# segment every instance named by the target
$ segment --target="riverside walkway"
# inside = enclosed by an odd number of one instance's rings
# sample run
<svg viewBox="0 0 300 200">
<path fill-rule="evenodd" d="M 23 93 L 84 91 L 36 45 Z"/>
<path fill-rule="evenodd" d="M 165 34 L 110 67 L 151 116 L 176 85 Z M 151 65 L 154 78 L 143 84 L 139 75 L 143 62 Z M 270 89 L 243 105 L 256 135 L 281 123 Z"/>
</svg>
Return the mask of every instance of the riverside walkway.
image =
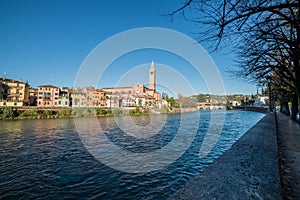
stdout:
<svg viewBox="0 0 300 200">
<path fill-rule="evenodd" d="M 292 121 L 286 116 L 280 113 L 269 113 L 262 119 L 236 142 L 232 147 L 207 168 L 198 176 L 193 179 L 171 197 L 168 199 L 204 199 L 208 200 L 213 199 L 270 199 L 274 200 L 285 199 L 300 199 L 299 193 L 300 169 L 300 129 L 299 125 Z"/>
<path fill-rule="evenodd" d="M 282 191 L 282 195 L 283 199 L 300 199 L 300 125 L 295 122 L 290 120 L 289 117 L 281 113 L 277 113 L 277 118 L 278 140 L 279 153 L 280 167 L 281 181 Z"/>
</svg>

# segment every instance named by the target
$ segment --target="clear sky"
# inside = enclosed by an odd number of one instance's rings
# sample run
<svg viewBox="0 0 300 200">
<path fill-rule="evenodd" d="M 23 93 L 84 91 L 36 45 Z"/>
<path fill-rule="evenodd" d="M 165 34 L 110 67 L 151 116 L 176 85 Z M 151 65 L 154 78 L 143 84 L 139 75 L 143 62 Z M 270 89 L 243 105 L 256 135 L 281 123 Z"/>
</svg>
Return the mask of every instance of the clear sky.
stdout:
<svg viewBox="0 0 300 200">
<path fill-rule="evenodd" d="M 38 85 L 51 84 L 61 87 L 65 86 L 73 87 L 79 69 L 84 60 L 97 45 L 118 33 L 135 28 L 148 27 L 160 27 L 175 30 L 187 35 L 196 40 L 199 27 L 178 17 L 172 22 L 161 16 L 179 7 L 182 0 L 100 0 L 96 1 L 60 0 L 0 0 L 0 76 L 6 76 L 6 78 L 27 80 L 32 87 L 37 87 Z M 153 49 L 148 49 L 141 51 L 133 52 L 116 60 L 106 72 L 99 83 L 98 87 L 111 87 L 117 84 L 124 86 L 139 82 L 147 85 L 148 68 L 153 60 L 157 63 L 157 83 L 163 83 L 162 79 L 169 78 L 171 83 L 172 79 L 179 92 L 185 95 L 190 95 L 190 92 L 180 90 L 181 80 L 176 78 L 176 74 L 166 76 L 166 69 L 175 71 L 183 75 L 187 82 L 192 85 L 193 91 L 197 93 L 207 92 L 206 86 L 198 75 L 189 67 L 187 62 L 167 52 Z M 256 93 L 256 86 L 233 78 L 225 71 L 235 68 L 234 55 L 228 53 L 228 48 L 224 54 L 221 50 L 211 55 L 223 78 L 226 93 L 231 94 L 239 93 L 246 94 Z M 164 85 L 158 89 L 163 92 Z M 136 74 L 130 75 L 134 70 Z M 124 81 L 127 74 L 129 78 Z"/>
</svg>

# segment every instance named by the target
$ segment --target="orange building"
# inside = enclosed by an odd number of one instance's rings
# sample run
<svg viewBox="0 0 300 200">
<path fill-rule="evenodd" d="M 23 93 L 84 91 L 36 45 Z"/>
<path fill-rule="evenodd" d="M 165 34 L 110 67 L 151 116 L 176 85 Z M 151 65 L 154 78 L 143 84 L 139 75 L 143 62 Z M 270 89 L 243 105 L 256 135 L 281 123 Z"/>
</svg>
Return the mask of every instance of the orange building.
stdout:
<svg viewBox="0 0 300 200">
<path fill-rule="evenodd" d="M 106 105 L 106 94 L 103 90 L 99 89 L 96 89 L 93 94 L 93 106 L 96 107 L 105 107 Z"/>
</svg>

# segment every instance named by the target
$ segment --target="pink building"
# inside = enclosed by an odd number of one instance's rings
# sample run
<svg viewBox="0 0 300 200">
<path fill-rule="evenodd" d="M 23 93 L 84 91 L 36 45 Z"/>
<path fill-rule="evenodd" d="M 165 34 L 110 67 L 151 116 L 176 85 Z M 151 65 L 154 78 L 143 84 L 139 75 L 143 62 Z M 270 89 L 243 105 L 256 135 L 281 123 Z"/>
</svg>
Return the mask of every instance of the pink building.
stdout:
<svg viewBox="0 0 300 200">
<path fill-rule="evenodd" d="M 59 97 L 60 89 L 61 88 L 51 85 L 41 85 L 43 86 L 38 86 L 38 91 L 37 106 L 42 107 L 49 107 L 58 106 Z"/>
</svg>

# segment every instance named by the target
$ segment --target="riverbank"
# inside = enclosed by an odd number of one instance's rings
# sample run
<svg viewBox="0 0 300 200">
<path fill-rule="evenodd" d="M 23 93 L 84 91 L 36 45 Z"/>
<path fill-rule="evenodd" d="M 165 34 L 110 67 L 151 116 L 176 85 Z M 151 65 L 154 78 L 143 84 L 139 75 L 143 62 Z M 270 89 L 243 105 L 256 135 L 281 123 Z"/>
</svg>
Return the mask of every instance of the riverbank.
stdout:
<svg viewBox="0 0 300 200">
<path fill-rule="evenodd" d="M 227 107 L 227 110 L 238 110 L 251 111 L 264 113 L 268 113 L 269 111 L 269 107 L 267 106 L 231 106 Z"/>
<path fill-rule="evenodd" d="M 246 133 L 226 152 L 200 174 L 200 175 L 193 179 L 171 197 L 168 199 L 281 199 L 280 184 L 277 137 L 275 117 L 274 113 L 268 114 Z"/>
<path fill-rule="evenodd" d="M 106 117 L 120 115 L 120 116 L 124 115 L 128 115 L 135 116 L 149 114 L 172 114 L 179 113 L 196 112 L 198 108 L 172 108 L 157 110 L 146 109 L 141 107 L 136 106 L 132 108 L 104 108 L 96 107 L 98 108 L 88 107 L 70 108 L 48 107 L 0 107 L 0 120 L 9 120 L 32 119 L 48 119 L 63 118 L 86 117 L 96 116 L 97 117 Z"/>
</svg>

